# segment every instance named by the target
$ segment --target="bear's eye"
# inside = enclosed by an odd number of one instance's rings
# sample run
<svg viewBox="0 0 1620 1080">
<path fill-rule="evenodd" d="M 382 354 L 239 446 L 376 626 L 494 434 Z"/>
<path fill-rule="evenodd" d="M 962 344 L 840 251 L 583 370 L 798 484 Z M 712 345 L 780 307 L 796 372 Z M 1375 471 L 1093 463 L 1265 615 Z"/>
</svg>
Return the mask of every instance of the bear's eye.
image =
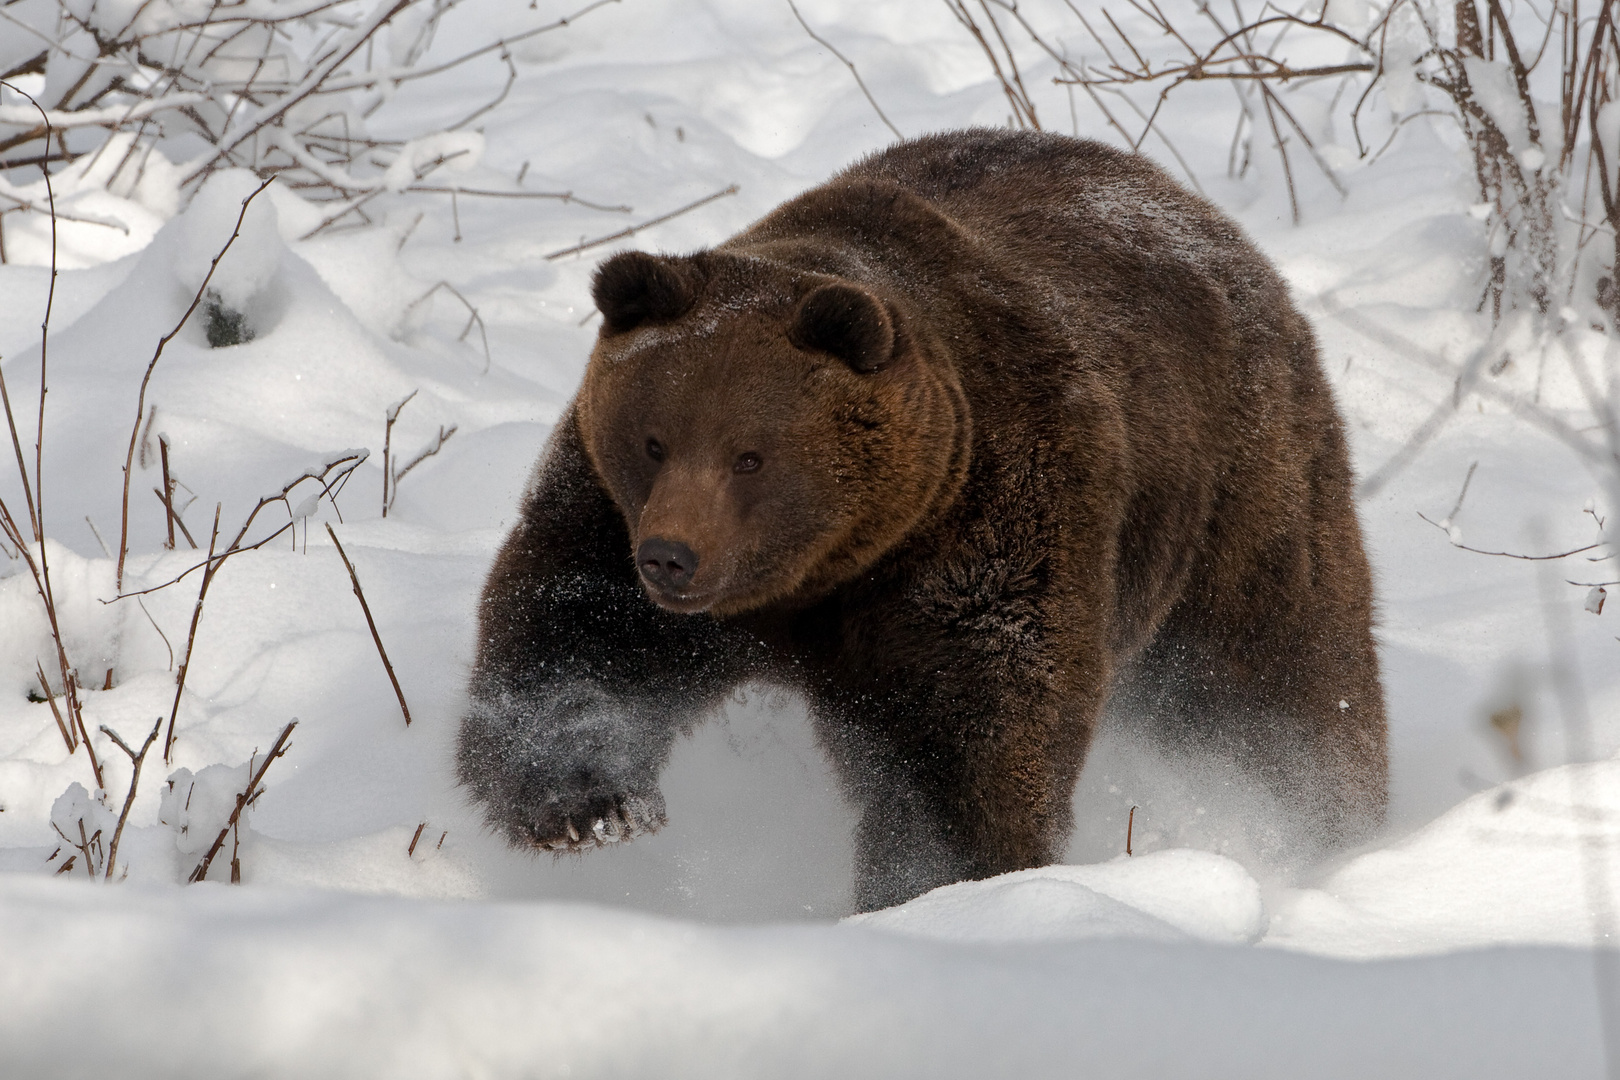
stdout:
<svg viewBox="0 0 1620 1080">
<path fill-rule="evenodd" d="M 666 450 L 663 444 L 654 438 L 647 438 L 645 445 L 645 449 L 648 456 L 656 462 L 662 462 L 666 456 Z"/>
<path fill-rule="evenodd" d="M 758 470 L 762 464 L 762 459 L 757 453 L 748 452 L 739 456 L 734 465 L 734 472 L 741 473 L 748 473 Z"/>
</svg>

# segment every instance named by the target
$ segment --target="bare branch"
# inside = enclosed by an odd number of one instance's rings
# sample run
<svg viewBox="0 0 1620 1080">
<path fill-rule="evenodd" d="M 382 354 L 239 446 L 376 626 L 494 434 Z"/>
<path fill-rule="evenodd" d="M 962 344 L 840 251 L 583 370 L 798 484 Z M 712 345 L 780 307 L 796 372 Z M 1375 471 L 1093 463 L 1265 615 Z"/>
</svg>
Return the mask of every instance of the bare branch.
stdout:
<svg viewBox="0 0 1620 1080">
<path fill-rule="evenodd" d="M 408 305 L 405 310 L 406 317 L 419 306 L 426 302 L 441 288 L 449 292 L 467 308 L 469 315 L 468 321 L 458 336 L 457 341 L 464 340 L 476 324 L 480 333 L 482 346 L 486 361 L 484 373 L 487 374 L 492 363 L 485 325 L 478 310 L 463 294 L 447 281 L 441 279 L 422 295 Z"/>
<path fill-rule="evenodd" d="M 453 424 L 448 427 L 440 426 L 436 436 L 429 444 L 405 465 L 394 472 L 390 489 L 390 506 L 397 495 L 398 483 L 413 469 L 429 458 L 438 454 L 444 445 L 458 430 L 458 425 Z"/>
<path fill-rule="evenodd" d="M 187 540 L 192 550 L 197 550 L 197 545 L 180 515 L 179 511 L 172 509 L 172 499 L 165 496 L 164 491 L 154 486 L 153 493 L 165 507 L 166 511 L 171 517 L 172 525 L 178 526 L 182 534 Z M 172 543 L 164 545 L 166 548 L 173 547 Z"/>
<path fill-rule="evenodd" d="M 547 254 L 545 259 L 552 261 L 631 236 L 648 228 L 665 222 L 708 204 L 721 198 L 737 194 L 740 188 L 736 183 L 726 188 L 667 213 L 626 229 Z"/>
<path fill-rule="evenodd" d="M 36 542 L 43 541 L 43 527 L 35 501 L 34 490 L 30 483 L 16 422 L 2 368 L 0 368 L 0 400 L 3 404 L 16 458 L 18 470 L 28 509 L 32 534 Z M 51 129 L 51 123 L 44 110 L 34 98 L 9 83 L 0 84 L 27 98 L 44 119 L 43 130 L 48 134 Z M 55 255 L 55 233 L 53 218 L 52 266 L 51 271 L 52 289 L 56 278 Z M 43 326 L 48 326 L 49 312 L 48 308 Z M 51 209 L 54 214 L 54 199 L 51 199 Z M 42 395 L 45 386 L 42 381 Z M 48 183 L 49 175 L 47 171 L 46 176 Z"/>
<path fill-rule="evenodd" d="M 41 665 L 36 659 L 36 668 L 39 682 L 69 754 L 75 753 L 77 746 L 76 734 L 67 726 L 57 706 L 54 693 L 51 688 Z"/>
<path fill-rule="evenodd" d="M 360 604 L 378 652 L 398 699 L 407 728 L 411 722 L 409 708 L 393 667 L 387 655 L 352 562 L 348 558 L 331 525 L 327 523 L 326 528 L 349 574 L 354 592 Z"/>
<path fill-rule="evenodd" d="M 401 411 L 419 392 L 414 389 L 411 393 L 389 407 L 385 415 L 385 435 L 383 457 L 383 489 L 381 515 L 385 519 L 392 503 L 391 432 Z M 431 290 L 415 303 L 419 303 L 432 294 Z"/>
<path fill-rule="evenodd" d="M 903 135 L 888 118 L 876 101 L 860 75 L 854 63 L 846 57 L 834 46 L 815 32 L 799 11 L 793 0 L 786 0 L 795 18 L 811 38 L 834 55 L 850 72 L 859 88 L 882 122 L 897 139 L 904 139 Z"/>
<path fill-rule="evenodd" d="M 322 484 L 322 494 L 335 504 L 335 496 L 352 473 L 370 454 L 365 450 L 343 451 L 340 456 L 329 462 L 320 471 L 310 470 L 288 483 L 281 493 L 262 497 L 248 516 L 232 547 L 217 556 L 209 556 L 159 585 L 120 593 L 101 603 L 110 604 L 128 598 L 142 596 L 161 591 L 179 582 L 199 570 L 205 570 L 235 554 L 263 547 L 292 528 L 295 522 L 290 521 L 253 543 L 241 543 L 259 513 L 267 506 L 278 502 L 288 505 L 288 494 L 299 484 L 306 480 L 314 480 Z"/>
<path fill-rule="evenodd" d="M 172 761 L 176 721 L 194 651 L 196 637 L 208 591 L 216 575 L 231 556 L 263 546 L 296 526 L 289 509 L 289 521 L 258 541 L 248 544 L 243 542 L 260 512 L 267 506 L 278 502 L 288 507 L 288 494 L 306 480 L 314 480 L 322 486 L 322 494 L 331 499 L 335 489 L 368 457 L 366 451 L 346 451 L 318 471 L 308 470 L 284 486 L 279 493 L 261 498 L 247 517 L 234 538 L 223 551 L 218 551 L 220 509 L 217 505 L 207 558 L 164 584 L 134 593 L 121 593 L 108 603 L 162 589 L 176 583 L 196 569 L 204 569 L 189 628 L 184 655 L 176 674 L 176 687 L 165 736 L 164 757 L 166 762 Z"/>
<path fill-rule="evenodd" d="M 1585 552 L 1594 550 L 1606 546 L 1602 541 L 1566 551 L 1547 555 L 1531 555 L 1502 551 L 1492 551 L 1474 548 L 1451 540 L 1453 547 L 1473 553 L 1492 556 L 1503 557 L 1526 561 L 1557 561 Z M 1448 531 L 1444 525 L 1431 519 L 1419 512 L 1418 516 L 1426 522 L 1443 531 Z"/>
<path fill-rule="evenodd" d="M 274 103 L 259 110 L 236 126 L 235 130 L 220 137 L 213 154 L 194 166 L 181 182 L 187 184 L 192 183 L 238 146 L 281 118 L 296 105 L 321 88 L 337 68 L 361 48 L 372 35 L 410 4 L 412 0 L 396 0 L 391 5 L 379 7 L 337 48 L 311 69 L 294 89 L 276 99 Z"/>
<path fill-rule="evenodd" d="M 168 449 L 169 443 L 166 435 L 160 433 L 159 438 L 162 484 L 160 496 L 164 506 L 167 529 L 165 548 L 170 551 L 175 549 L 175 515 L 173 507 L 173 494 L 174 484 L 170 474 Z"/>
<path fill-rule="evenodd" d="M 210 848 L 188 878 L 189 884 L 205 880 L 213 860 L 223 845 L 227 836 L 237 827 L 243 810 L 256 799 L 264 776 L 270 765 L 286 752 L 286 741 L 299 721 L 295 719 L 287 724 L 275 741 L 265 759 L 251 775 L 245 790 L 237 795 L 234 808 L 227 821 Z"/>
<path fill-rule="evenodd" d="M 125 565 L 128 549 L 128 523 L 129 493 L 133 470 L 135 452 L 141 422 L 145 415 L 145 397 L 152 374 L 168 343 L 179 334 L 202 301 L 219 263 L 239 236 L 249 204 L 273 182 L 273 178 L 264 181 L 243 200 L 233 231 L 211 263 L 190 304 L 175 327 L 161 338 L 147 367 L 139 388 L 135 421 L 132 430 L 124 468 L 120 535 L 115 586 L 122 592 Z"/>
<path fill-rule="evenodd" d="M 108 850 L 104 880 L 112 880 L 116 864 L 117 854 L 123 830 L 136 796 L 141 770 L 146 754 L 158 736 L 163 721 L 160 715 L 138 753 L 134 751 L 109 727 L 102 725 L 99 729 L 131 758 L 133 769 L 129 789 Z"/>
</svg>

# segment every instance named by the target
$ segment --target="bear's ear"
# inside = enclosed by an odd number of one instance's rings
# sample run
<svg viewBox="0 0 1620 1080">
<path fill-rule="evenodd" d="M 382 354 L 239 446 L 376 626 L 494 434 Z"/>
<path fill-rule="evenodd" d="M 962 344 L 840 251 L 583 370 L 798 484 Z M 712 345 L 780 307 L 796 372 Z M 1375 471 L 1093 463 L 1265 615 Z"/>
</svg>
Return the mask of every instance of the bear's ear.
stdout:
<svg viewBox="0 0 1620 1080">
<path fill-rule="evenodd" d="M 605 332 L 611 334 L 626 332 L 641 324 L 673 321 L 690 309 L 696 300 L 700 282 L 694 267 L 657 258 L 642 252 L 622 252 L 598 266 L 592 281 L 592 297 L 603 315 Z"/>
<path fill-rule="evenodd" d="M 839 283 L 821 286 L 807 295 L 799 304 L 789 331 L 789 339 L 800 348 L 824 351 L 840 358 L 861 374 L 875 372 L 889 362 L 895 352 L 896 334 L 892 320 L 881 301 L 870 293 L 853 285 Z"/>
</svg>

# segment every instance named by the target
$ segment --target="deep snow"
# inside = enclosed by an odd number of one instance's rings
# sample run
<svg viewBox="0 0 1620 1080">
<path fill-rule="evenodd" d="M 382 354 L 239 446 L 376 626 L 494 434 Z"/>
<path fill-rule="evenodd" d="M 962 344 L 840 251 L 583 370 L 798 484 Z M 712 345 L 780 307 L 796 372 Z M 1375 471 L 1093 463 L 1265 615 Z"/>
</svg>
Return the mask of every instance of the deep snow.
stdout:
<svg viewBox="0 0 1620 1080">
<path fill-rule="evenodd" d="M 1620 866 L 1610 841 L 1620 809 L 1620 683 L 1613 609 L 1589 615 L 1576 581 L 1614 564 L 1537 564 L 1458 550 L 1553 551 L 1591 543 L 1615 496 L 1563 446 L 1486 394 L 1452 399 L 1457 374 L 1490 332 L 1474 311 L 1485 242 L 1466 161 L 1446 130 L 1415 122 L 1376 166 L 1344 172 L 1347 198 L 1301 169 L 1303 222 L 1293 227 L 1278 169 L 1264 153 L 1245 180 L 1225 177 L 1230 98 L 1192 94 L 1166 121 L 1200 182 L 1272 255 L 1316 325 L 1362 473 L 1380 484 L 1360 505 L 1379 582 L 1394 769 L 1391 820 L 1378 841 L 1327 866 L 1283 865 L 1271 857 L 1290 822 L 1220 762 L 1170 761 L 1117 726 L 1104 733 L 1080 782 L 1068 865 L 949 887 L 895 910 L 835 924 L 849 910 L 849 817 L 794 698 L 751 687 L 677 750 L 664 782 L 671 824 L 659 835 L 559 862 L 512 853 L 486 834 L 455 788 L 448 767 L 480 581 L 539 448 L 577 381 L 595 331 L 586 284 L 601 250 L 553 262 L 545 254 L 625 226 L 625 216 L 539 202 L 458 200 L 460 241 L 446 199 L 396 197 L 380 227 L 298 240 L 323 214 L 275 184 L 258 201 L 216 284 L 247 317 L 253 340 L 215 351 L 196 321 L 165 351 L 147 398 L 155 407 L 132 488 L 130 584 L 159 584 L 197 561 L 189 548 L 163 553 L 155 441 L 166 434 L 192 534 L 203 546 L 216 501 L 228 535 L 258 498 L 345 446 L 373 450 L 344 493 L 271 547 L 235 556 L 211 587 L 181 708 L 174 764 L 149 759 L 118 859 L 129 880 L 114 889 L 48 878 L 67 858 L 50 823 L 73 824 L 71 785 L 93 786 L 83 752 L 69 758 L 46 705 L 29 699 L 48 640 L 31 582 L 16 561 L 0 565 L 0 808 L 0 1060 L 19 1075 L 641 1075 L 1604 1076 L 1600 1013 L 1620 992 L 1611 962 Z M 841 64 L 802 32 L 786 5 L 711 0 L 674 6 L 625 2 L 515 51 L 523 77 L 484 125 L 481 156 L 462 176 L 510 182 L 527 160 L 526 186 L 633 204 L 638 222 L 735 183 L 741 191 L 616 245 L 681 250 L 712 243 L 890 137 Z M 43 453 L 50 558 L 73 660 L 94 677 L 84 714 L 136 743 L 169 708 L 198 576 L 143 600 L 109 605 L 115 569 L 96 538 L 116 544 L 119 483 L 141 373 L 230 229 L 249 177 L 222 175 L 181 214 L 172 173 L 155 167 L 136 191 L 58 173 L 58 200 L 125 226 L 63 224 Z M 943 5 L 823 1 L 799 9 L 846 54 L 902 132 L 1005 121 L 1005 100 Z M 242 887 L 181 885 L 230 803 L 199 804 L 178 833 L 169 776 L 243 767 L 295 716 L 300 723 L 241 834 Z M 33 401 L 49 238 L 37 216 L 8 215 L 0 281 L 0 354 L 14 401 Z M 1542 363 L 1530 325 L 1511 321 L 1498 333 L 1515 357 L 1490 386 L 1532 396 L 1580 424 L 1579 397 L 1555 351 Z M 355 564 L 417 722 L 407 730 L 323 521 L 332 521 Z M 452 424 L 457 434 L 401 482 L 394 509 L 380 518 L 383 414 L 413 390 L 393 434 L 395 451 L 411 456 Z M 437 49 L 555 14 L 490 1 L 448 22 Z M 417 99 L 422 115 L 460 115 L 501 80 L 482 68 Z M 1612 367 L 1614 337 L 1578 321 L 1559 340 Z M 489 357 L 446 290 L 415 303 L 442 279 L 475 303 L 488 329 Z M 114 810 L 128 787 L 128 761 L 98 734 Z M 1030 77 L 1048 124 L 1068 129 L 1066 95 Z M 1489 719 L 1516 705 L 1522 716 L 1515 747 Z M 1081 134 L 1108 137 L 1082 97 L 1075 112 Z M 1410 455 L 1408 437 L 1439 415 L 1438 433 Z M 1134 859 L 1122 855 L 1132 805 Z"/>
</svg>

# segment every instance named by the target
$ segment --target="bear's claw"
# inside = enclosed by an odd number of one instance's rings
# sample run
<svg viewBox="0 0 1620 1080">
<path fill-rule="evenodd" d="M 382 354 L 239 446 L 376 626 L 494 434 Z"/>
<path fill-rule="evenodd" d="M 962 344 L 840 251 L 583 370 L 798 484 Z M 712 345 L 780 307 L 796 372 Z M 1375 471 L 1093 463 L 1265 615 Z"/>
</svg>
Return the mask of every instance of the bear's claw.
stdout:
<svg viewBox="0 0 1620 1080">
<path fill-rule="evenodd" d="M 589 828 L 583 834 L 571 818 L 563 818 L 561 835 L 542 836 L 536 827 L 533 839 L 535 846 L 558 854 L 581 851 L 630 840 L 637 836 L 657 832 L 667 821 L 662 808 L 645 799 L 635 796 L 615 796 L 613 808 L 591 821 Z"/>
</svg>

